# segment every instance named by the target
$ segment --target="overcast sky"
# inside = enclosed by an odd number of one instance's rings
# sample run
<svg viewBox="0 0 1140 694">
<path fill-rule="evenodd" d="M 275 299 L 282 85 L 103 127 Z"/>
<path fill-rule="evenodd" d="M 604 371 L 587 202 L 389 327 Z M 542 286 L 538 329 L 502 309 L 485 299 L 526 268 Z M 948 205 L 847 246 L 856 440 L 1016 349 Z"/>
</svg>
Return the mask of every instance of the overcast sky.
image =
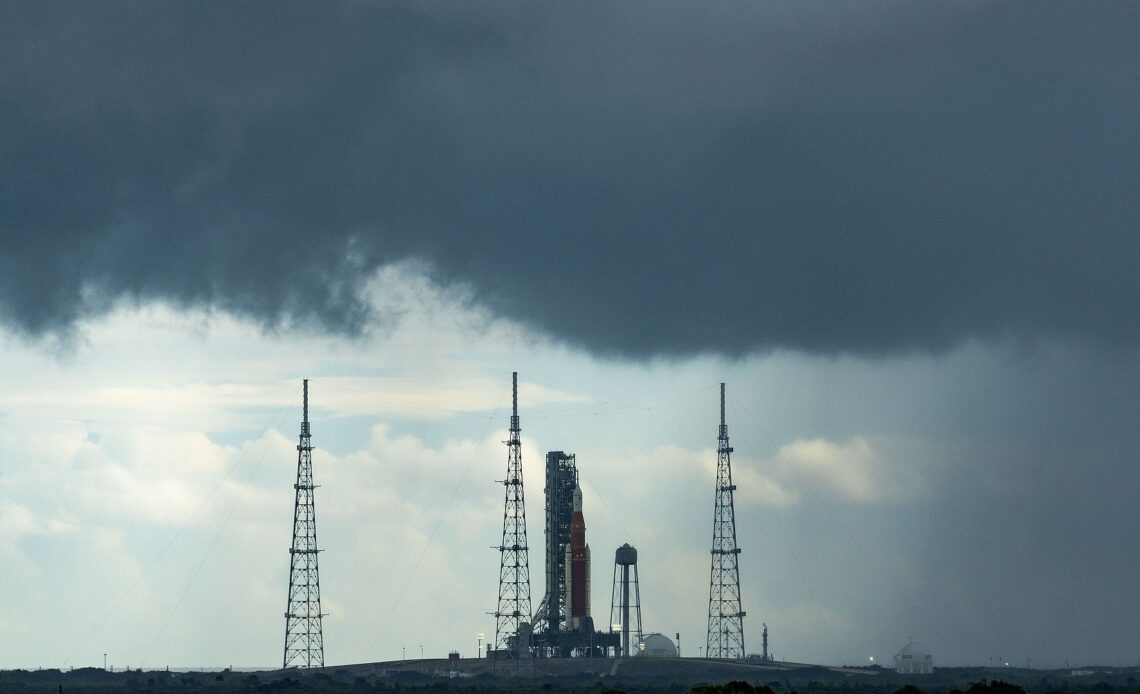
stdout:
<svg viewBox="0 0 1140 694">
<path fill-rule="evenodd" d="M 281 659 L 302 378 L 310 378 L 327 663 L 336 664 L 475 651 L 477 633 L 493 634 L 502 504 L 511 371 L 519 371 L 534 601 L 542 600 L 542 458 L 548 449 L 576 452 L 582 475 L 596 623 L 607 621 L 614 548 L 627 541 L 639 547 L 646 630 L 680 634 L 685 655 L 705 644 L 719 381 L 727 382 L 748 651 L 758 651 L 765 622 L 777 657 L 833 665 L 885 660 L 912 637 L 932 649 L 937 664 L 1137 664 L 1140 407 L 1140 6 L 1129 3 L 796 3 L 0 3 L 0 355 L 0 667 L 123 666 L 275 666 Z"/>
</svg>

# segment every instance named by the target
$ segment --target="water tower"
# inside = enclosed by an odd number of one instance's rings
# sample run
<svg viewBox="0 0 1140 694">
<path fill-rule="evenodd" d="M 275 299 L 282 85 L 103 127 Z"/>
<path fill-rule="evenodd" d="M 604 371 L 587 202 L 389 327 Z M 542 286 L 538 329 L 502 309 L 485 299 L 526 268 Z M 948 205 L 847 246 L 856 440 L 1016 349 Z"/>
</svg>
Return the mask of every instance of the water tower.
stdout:
<svg viewBox="0 0 1140 694">
<path fill-rule="evenodd" d="M 636 644 L 642 641 L 642 625 L 638 582 L 637 553 L 635 548 L 627 543 L 616 549 L 613 588 L 611 596 L 611 614 L 610 619 L 611 629 L 619 624 L 615 619 L 620 619 L 622 656 L 630 656 L 631 605 L 636 619 Z M 631 604 L 630 595 L 631 583 L 633 590 L 633 600 Z"/>
</svg>

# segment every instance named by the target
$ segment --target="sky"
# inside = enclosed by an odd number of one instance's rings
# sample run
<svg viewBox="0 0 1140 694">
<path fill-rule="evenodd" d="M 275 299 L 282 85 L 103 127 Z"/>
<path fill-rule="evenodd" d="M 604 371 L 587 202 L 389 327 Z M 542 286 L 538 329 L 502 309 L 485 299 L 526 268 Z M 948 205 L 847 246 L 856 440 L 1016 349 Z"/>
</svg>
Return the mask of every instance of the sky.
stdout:
<svg viewBox="0 0 1140 694">
<path fill-rule="evenodd" d="M 534 605 L 542 599 L 542 461 L 547 450 L 575 452 L 582 477 L 596 623 L 607 623 L 614 550 L 626 541 L 638 547 L 644 629 L 680 636 L 682 654 L 697 655 L 705 639 L 720 382 L 726 383 L 747 651 L 758 652 L 764 623 L 777 658 L 835 665 L 885 662 L 912 638 L 933 651 L 936 665 L 1137 665 L 1140 431 L 1140 136 L 1140 7 L 1127 3 L 456 3 L 12 2 L 0 4 L 0 595 L 0 667 L 165 667 L 273 667 L 281 662 L 302 378 L 309 380 L 326 663 L 475 654 L 478 633 L 493 636 L 497 588 L 511 372 L 518 371 Z"/>
</svg>

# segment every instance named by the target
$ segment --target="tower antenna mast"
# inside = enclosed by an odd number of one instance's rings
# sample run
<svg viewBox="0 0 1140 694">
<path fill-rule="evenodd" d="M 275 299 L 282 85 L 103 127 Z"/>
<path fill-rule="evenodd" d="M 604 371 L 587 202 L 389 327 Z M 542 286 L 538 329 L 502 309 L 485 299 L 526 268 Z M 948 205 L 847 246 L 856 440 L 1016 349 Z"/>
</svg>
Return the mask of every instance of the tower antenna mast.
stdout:
<svg viewBox="0 0 1140 694">
<path fill-rule="evenodd" d="M 706 656 L 712 658 L 744 658 L 743 618 L 746 614 L 741 608 L 739 573 L 739 548 L 737 543 L 733 493 L 737 488 L 732 481 L 729 440 L 725 418 L 725 383 L 720 383 L 720 422 L 718 440 L 718 455 L 711 555 L 710 588 Z"/>
<path fill-rule="evenodd" d="M 324 666 L 322 621 L 320 598 L 314 493 L 316 486 L 313 481 L 311 436 L 308 412 L 308 378 L 303 383 L 303 417 L 298 446 L 298 456 L 292 545 L 290 549 L 290 577 L 287 609 L 285 613 L 286 624 L 283 668 L 296 667 L 307 668 Z"/>
<path fill-rule="evenodd" d="M 531 613 L 531 595 L 529 575 L 529 560 L 525 511 L 522 461 L 517 391 L 517 372 L 512 372 L 512 415 L 510 419 L 509 438 L 504 442 L 508 448 L 507 475 L 503 481 L 505 492 L 502 540 L 498 549 L 501 555 L 498 602 L 495 614 L 496 624 L 494 647 L 497 651 L 515 651 L 526 647 L 517 641 L 520 624 L 529 621 Z"/>
</svg>

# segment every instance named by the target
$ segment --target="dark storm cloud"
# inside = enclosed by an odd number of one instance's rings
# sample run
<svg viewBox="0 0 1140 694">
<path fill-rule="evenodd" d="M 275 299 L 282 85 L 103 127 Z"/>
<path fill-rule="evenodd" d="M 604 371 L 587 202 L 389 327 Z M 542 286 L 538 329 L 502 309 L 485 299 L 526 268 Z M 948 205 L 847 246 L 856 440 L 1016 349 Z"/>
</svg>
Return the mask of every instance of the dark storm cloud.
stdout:
<svg viewBox="0 0 1140 694">
<path fill-rule="evenodd" d="M 508 4 L 6 3 L 0 7 L 0 309 L 8 324 L 34 334 L 58 331 L 124 297 L 224 308 L 273 324 L 301 320 L 351 332 L 371 319 L 354 292 L 377 266 L 409 257 L 428 260 L 438 280 L 468 285 L 487 305 L 598 353 L 636 356 L 786 347 L 817 352 L 875 353 L 940 349 L 970 337 L 1062 337 L 1133 349 L 1140 338 L 1138 260 L 1140 9 L 1134 4 L 797 4 Z"/>
</svg>

